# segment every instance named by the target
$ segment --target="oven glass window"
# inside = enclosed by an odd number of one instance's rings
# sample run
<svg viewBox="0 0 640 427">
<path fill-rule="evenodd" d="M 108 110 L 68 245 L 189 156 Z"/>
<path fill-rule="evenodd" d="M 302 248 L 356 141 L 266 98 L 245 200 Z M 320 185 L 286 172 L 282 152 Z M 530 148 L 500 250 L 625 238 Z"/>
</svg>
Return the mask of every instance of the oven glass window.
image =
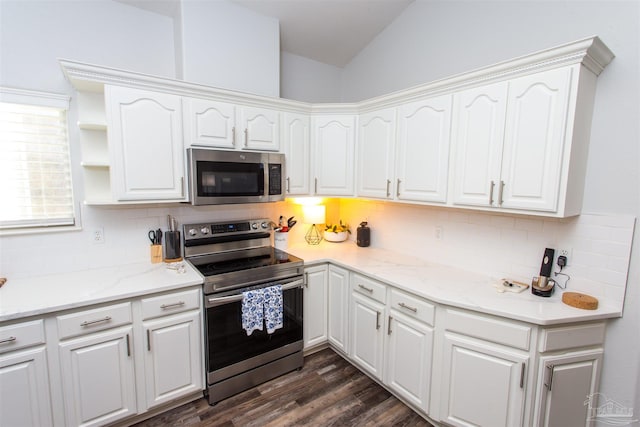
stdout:
<svg viewBox="0 0 640 427">
<path fill-rule="evenodd" d="M 259 163 L 218 162 L 203 161 L 196 162 L 197 176 L 197 196 L 202 197 L 252 196 L 259 196 L 264 195 L 264 165 Z"/>
<path fill-rule="evenodd" d="M 242 327 L 241 314 L 241 301 L 233 302 L 224 305 L 208 308 L 206 313 L 208 338 L 208 373 L 223 368 L 294 342 L 302 340 L 302 288 L 297 288 L 283 291 L 283 327 L 270 334 L 265 331 L 254 330 L 249 337 Z"/>
</svg>

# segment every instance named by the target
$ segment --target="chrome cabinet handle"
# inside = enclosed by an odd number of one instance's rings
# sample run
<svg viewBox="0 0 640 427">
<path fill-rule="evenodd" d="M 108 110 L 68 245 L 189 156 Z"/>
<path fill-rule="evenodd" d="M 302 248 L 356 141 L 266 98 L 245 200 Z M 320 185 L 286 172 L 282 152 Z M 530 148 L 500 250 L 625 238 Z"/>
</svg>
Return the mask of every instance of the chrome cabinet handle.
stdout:
<svg viewBox="0 0 640 427">
<path fill-rule="evenodd" d="M 489 205 L 492 206 L 494 202 L 493 196 L 494 192 L 495 182 L 492 180 L 490 183 L 490 190 L 489 201 Z"/>
<path fill-rule="evenodd" d="M 11 336 L 8 338 L 0 340 L 0 344 L 4 344 L 16 341 L 18 339 L 14 336 Z"/>
<path fill-rule="evenodd" d="M 317 188 L 318 185 L 317 184 L 318 179 L 316 178 L 314 178 L 315 183 L 314 184 L 314 194 L 317 194 L 318 191 Z"/>
<path fill-rule="evenodd" d="M 286 180 L 286 192 L 289 193 L 290 193 L 290 177 L 287 177 Z"/>
<path fill-rule="evenodd" d="M 526 364 L 523 361 L 521 364 L 521 371 L 520 384 L 520 388 L 524 388 L 524 381 Z"/>
<path fill-rule="evenodd" d="M 415 313 L 417 313 L 417 309 L 418 308 L 409 306 L 402 302 L 398 303 L 398 305 L 402 308 L 409 310 Z"/>
<path fill-rule="evenodd" d="M 131 356 L 130 345 L 130 339 L 129 334 L 126 334 L 126 342 L 127 356 L 129 357 Z"/>
<path fill-rule="evenodd" d="M 400 195 L 400 189 L 401 181 L 402 180 L 398 179 L 397 180 L 396 197 L 399 197 Z"/>
<path fill-rule="evenodd" d="M 176 308 L 185 305 L 185 302 L 183 301 L 178 301 L 180 302 L 169 304 L 163 304 L 159 307 L 162 309 L 167 309 Z"/>
<path fill-rule="evenodd" d="M 381 326 L 380 323 L 380 312 L 378 311 L 376 311 L 376 330 L 379 330 Z"/>
<path fill-rule="evenodd" d="M 148 329 L 146 330 L 147 340 L 147 347 L 148 351 L 151 351 L 150 334 L 150 330 Z"/>
<path fill-rule="evenodd" d="M 236 143 L 236 128 L 234 125 L 232 128 L 232 147 L 235 147 Z"/>
<path fill-rule="evenodd" d="M 373 293 L 373 289 L 371 288 L 369 288 L 361 284 L 358 284 L 358 286 L 359 288 L 364 290 L 370 293 Z"/>
<path fill-rule="evenodd" d="M 554 370 L 554 365 L 553 364 L 547 365 L 544 367 L 550 371 L 548 383 L 544 383 L 544 386 L 550 391 L 551 391 L 553 378 Z"/>
<path fill-rule="evenodd" d="M 245 128 L 244 133 L 244 146 L 245 148 L 248 147 L 248 129 Z"/>
<path fill-rule="evenodd" d="M 503 192 L 505 184 L 501 179 L 500 184 L 498 198 L 498 206 L 502 206 L 503 202 Z"/>
<path fill-rule="evenodd" d="M 390 197 L 390 187 L 391 181 L 388 179 L 387 178 L 386 185 L 386 196 L 389 197 Z"/>
<path fill-rule="evenodd" d="M 184 177 L 185 176 L 181 177 L 181 181 L 180 185 L 181 189 L 181 198 L 184 198 L 185 194 Z"/>
<path fill-rule="evenodd" d="M 109 320 L 113 319 L 109 316 L 103 317 L 105 318 L 89 321 L 85 321 L 80 324 L 80 326 L 84 327 L 99 323 L 111 321 Z"/>
<path fill-rule="evenodd" d="M 387 334 L 390 335 L 391 335 L 392 331 L 391 327 L 391 323 L 393 318 L 390 316 L 389 315 L 388 321 L 388 325 Z"/>
<path fill-rule="evenodd" d="M 308 288 L 308 272 L 305 272 L 304 275 L 304 284 L 305 288 Z"/>
</svg>

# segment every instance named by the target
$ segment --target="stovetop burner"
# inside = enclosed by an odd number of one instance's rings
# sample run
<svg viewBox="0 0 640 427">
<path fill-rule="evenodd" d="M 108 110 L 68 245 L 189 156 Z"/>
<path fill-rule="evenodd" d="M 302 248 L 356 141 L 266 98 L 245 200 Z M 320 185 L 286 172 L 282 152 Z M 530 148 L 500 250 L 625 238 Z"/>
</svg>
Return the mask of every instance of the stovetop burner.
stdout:
<svg viewBox="0 0 640 427">
<path fill-rule="evenodd" d="M 237 251 L 232 254 L 227 254 L 233 257 L 229 259 L 215 260 L 208 262 L 204 258 L 202 262 L 194 266 L 205 276 L 211 276 L 233 272 L 243 270 L 249 270 L 257 268 L 292 262 L 296 260 L 291 255 L 279 250 L 270 247 L 265 249 L 266 253 L 255 255 L 247 254 L 246 251 Z"/>
</svg>

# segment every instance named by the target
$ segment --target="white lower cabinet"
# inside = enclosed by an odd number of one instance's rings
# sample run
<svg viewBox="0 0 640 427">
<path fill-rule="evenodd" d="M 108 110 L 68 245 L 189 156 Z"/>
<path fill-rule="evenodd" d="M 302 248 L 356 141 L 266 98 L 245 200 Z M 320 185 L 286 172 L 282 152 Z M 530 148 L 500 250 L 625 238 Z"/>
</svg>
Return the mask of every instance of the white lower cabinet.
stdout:
<svg viewBox="0 0 640 427">
<path fill-rule="evenodd" d="M 202 357 L 200 318 L 202 314 L 198 310 L 149 321 L 144 323 L 146 343 L 145 354 L 145 375 L 147 408 L 151 408 L 170 401 L 176 398 L 203 389 L 202 372 L 200 368 Z"/>
<path fill-rule="evenodd" d="M 134 362 L 131 345 L 133 332 L 132 326 L 126 326 L 63 341 L 59 345 L 59 349 L 66 420 L 68 425 L 79 426 L 97 426 L 116 421 L 137 413 Z"/>
<path fill-rule="evenodd" d="M 326 264 L 310 267 L 305 268 L 305 285 L 303 297 L 303 311 L 304 315 L 303 330 L 303 335 L 304 349 L 308 349 L 327 342 L 327 320 L 328 316 L 327 303 L 327 276 L 328 268 Z"/>
<path fill-rule="evenodd" d="M 351 322 L 350 356 L 353 361 L 374 377 L 382 380 L 383 370 L 385 306 L 382 304 L 358 293 L 359 292 L 353 290 L 351 300 L 351 310 L 350 314 Z"/>
<path fill-rule="evenodd" d="M 349 331 L 349 324 L 348 320 L 349 310 L 349 271 L 333 265 L 329 265 L 328 290 L 328 341 L 334 348 L 348 355 L 349 347 L 349 343 L 348 339 Z"/>
<path fill-rule="evenodd" d="M 525 378 L 528 356 L 487 343 L 469 339 L 449 333 L 445 333 L 443 350 L 444 354 L 442 370 L 443 380 L 441 395 L 441 419 L 447 423 L 456 426 L 475 426 L 508 427 L 522 425 L 525 405 Z"/>
<path fill-rule="evenodd" d="M 42 320 L 7 326 L 0 328 L 0 426 L 6 426 L 36 427 L 52 425 L 51 400 L 46 353 Z"/>
</svg>

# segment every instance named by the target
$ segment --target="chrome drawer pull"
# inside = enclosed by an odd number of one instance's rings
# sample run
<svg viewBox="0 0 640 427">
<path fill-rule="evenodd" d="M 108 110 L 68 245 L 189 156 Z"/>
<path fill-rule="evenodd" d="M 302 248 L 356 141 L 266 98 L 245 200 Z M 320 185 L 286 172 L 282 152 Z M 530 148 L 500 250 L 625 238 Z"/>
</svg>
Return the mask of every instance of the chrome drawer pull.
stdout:
<svg viewBox="0 0 640 427">
<path fill-rule="evenodd" d="M 374 290 L 371 288 L 369 288 L 361 284 L 358 284 L 358 287 L 370 293 L 373 293 Z"/>
<path fill-rule="evenodd" d="M 178 301 L 180 302 L 169 304 L 163 304 L 160 306 L 162 310 L 163 309 L 167 309 L 174 308 L 185 305 L 185 302 L 183 301 Z"/>
<path fill-rule="evenodd" d="M 409 306 L 402 302 L 398 303 L 399 306 L 406 309 L 411 311 L 415 313 L 417 313 L 417 308 Z"/>
<path fill-rule="evenodd" d="M 380 323 L 380 312 L 377 311 L 376 314 L 376 330 L 379 330 L 381 326 Z"/>
<path fill-rule="evenodd" d="M 11 336 L 8 338 L 0 340 L 0 344 L 4 344 L 16 341 L 18 339 L 16 338 L 17 337 Z"/>
<path fill-rule="evenodd" d="M 107 316 L 101 319 L 90 321 L 85 321 L 80 324 L 80 326 L 84 327 L 95 324 L 103 322 L 107 322 L 111 320 L 112 318 L 109 316 Z"/>
</svg>

